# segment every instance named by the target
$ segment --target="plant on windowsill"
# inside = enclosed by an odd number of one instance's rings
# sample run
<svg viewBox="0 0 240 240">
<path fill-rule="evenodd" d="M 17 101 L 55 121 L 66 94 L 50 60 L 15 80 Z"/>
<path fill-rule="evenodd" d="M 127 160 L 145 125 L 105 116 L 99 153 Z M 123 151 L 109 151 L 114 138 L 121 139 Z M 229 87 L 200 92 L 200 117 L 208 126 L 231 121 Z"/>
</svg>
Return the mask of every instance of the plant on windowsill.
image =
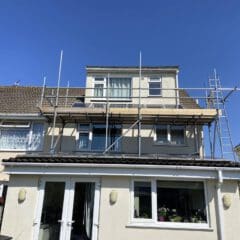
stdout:
<svg viewBox="0 0 240 240">
<path fill-rule="evenodd" d="M 182 222 L 182 218 L 183 219 L 181 216 L 177 215 L 177 213 L 176 209 L 172 209 L 171 213 L 172 212 L 173 213 L 169 216 L 169 220 L 172 222 Z"/>
<path fill-rule="evenodd" d="M 201 215 L 201 211 L 199 208 L 193 215 L 192 217 L 191 215 L 190 221 L 193 223 L 204 223 L 205 222 L 202 217 Z"/>
<path fill-rule="evenodd" d="M 169 210 L 169 209 L 164 206 L 158 209 L 158 217 L 159 215 L 158 220 L 161 221 L 166 221 L 167 214 Z"/>
</svg>

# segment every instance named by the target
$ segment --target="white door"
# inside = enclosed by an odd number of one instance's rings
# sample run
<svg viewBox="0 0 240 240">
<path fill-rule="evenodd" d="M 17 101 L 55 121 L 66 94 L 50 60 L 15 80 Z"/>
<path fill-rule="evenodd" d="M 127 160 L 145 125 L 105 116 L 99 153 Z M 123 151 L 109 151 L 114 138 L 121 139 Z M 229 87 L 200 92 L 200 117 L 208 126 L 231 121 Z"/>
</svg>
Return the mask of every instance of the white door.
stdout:
<svg viewBox="0 0 240 240">
<path fill-rule="evenodd" d="M 82 239 L 97 240 L 98 227 L 99 197 L 100 193 L 99 182 L 96 180 L 90 179 L 56 178 L 51 177 L 42 179 L 39 189 L 39 199 L 36 214 L 34 237 L 34 240 L 69 240 Z"/>
</svg>

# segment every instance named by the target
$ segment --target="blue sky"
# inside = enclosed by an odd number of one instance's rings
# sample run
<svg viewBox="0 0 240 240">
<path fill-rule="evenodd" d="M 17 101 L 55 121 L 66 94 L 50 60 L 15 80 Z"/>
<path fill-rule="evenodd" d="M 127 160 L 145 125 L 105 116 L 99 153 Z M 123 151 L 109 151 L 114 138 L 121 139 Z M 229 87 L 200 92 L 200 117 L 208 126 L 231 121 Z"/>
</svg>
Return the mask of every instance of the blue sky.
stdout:
<svg viewBox="0 0 240 240">
<path fill-rule="evenodd" d="M 83 86 L 85 77 L 85 65 L 138 65 L 138 51 L 142 50 L 143 60 L 143 65 L 180 65 L 180 87 L 203 87 L 213 69 L 216 68 L 221 78 L 223 87 L 240 86 L 239 66 L 240 62 L 240 2 L 232 0 L 198 0 L 150 0 L 146 1 L 128 0 L 115 1 L 93 0 L 86 1 L 72 0 L 0 0 L 0 85 L 11 85 L 19 79 L 21 85 L 42 85 L 43 75 L 47 75 L 47 86 L 56 85 L 60 51 L 64 50 L 62 77 L 62 87 L 70 80 L 70 86 Z M 240 143 L 240 118 L 239 114 L 240 92 L 233 94 L 227 104 L 234 144 Z"/>
</svg>

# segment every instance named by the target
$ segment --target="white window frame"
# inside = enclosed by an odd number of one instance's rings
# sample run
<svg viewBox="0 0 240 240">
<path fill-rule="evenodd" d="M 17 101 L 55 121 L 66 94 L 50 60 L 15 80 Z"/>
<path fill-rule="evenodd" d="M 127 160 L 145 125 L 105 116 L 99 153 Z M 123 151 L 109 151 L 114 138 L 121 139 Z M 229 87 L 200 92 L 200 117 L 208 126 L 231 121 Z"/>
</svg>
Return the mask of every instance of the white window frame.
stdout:
<svg viewBox="0 0 240 240">
<path fill-rule="evenodd" d="M 43 151 L 44 143 L 45 131 L 45 127 L 46 129 L 45 123 L 41 122 L 26 122 L 29 124 L 21 124 L 20 120 L 18 123 L 17 120 L 15 125 L 13 120 L 13 124 L 4 124 L 4 121 L 2 121 L 0 125 L 0 134 L 1 136 L 1 131 L 5 129 L 16 129 L 20 131 L 21 131 L 22 128 L 24 130 L 29 129 L 29 134 L 27 148 L 25 149 L 14 149 L 4 148 L 0 149 L 0 152 L 6 151 L 7 152 L 39 152 Z M 30 146 L 32 141 L 33 129 L 33 125 L 38 123 L 41 124 L 43 124 L 43 136 L 40 143 L 40 147 L 39 150 L 35 150 L 29 149 Z M 11 121 L 6 121 L 6 122 L 10 122 Z"/>
<path fill-rule="evenodd" d="M 86 130 L 80 130 L 79 126 L 82 124 L 80 123 L 77 123 L 76 129 L 77 129 L 76 137 L 75 141 L 76 139 L 76 144 L 75 151 L 80 152 L 101 152 L 105 150 L 105 149 L 100 150 L 92 149 L 93 132 L 93 126 L 97 124 L 99 123 L 96 123 L 89 123 L 89 131 L 88 130 L 89 136 L 88 140 L 89 140 L 88 148 L 84 149 L 79 149 L 78 144 L 79 139 L 80 137 L 80 133 L 81 131 L 83 132 L 87 132 Z M 112 152 L 117 153 L 117 152 L 121 152 L 122 148 L 122 145 L 121 147 L 120 145 L 119 150 L 112 151 Z M 122 127 L 120 124 L 120 128 L 122 131 Z M 88 124 L 88 123 L 81 123 L 83 124 Z M 100 122 L 99 125 L 103 125 L 105 124 L 100 124 Z M 109 127 L 110 129 L 110 126 Z M 121 133 L 122 135 L 122 132 Z"/>
<path fill-rule="evenodd" d="M 148 85 L 148 96 L 151 97 L 158 97 L 162 96 L 162 76 L 153 76 L 149 78 Z M 160 83 L 160 90 L 159 88 L 160 94 L 150 94 L 150 83 Z"/>
<path fill-rule="evenodd" d="M 157 125 L 155 125 L 154 132 L 154 143 L 155 145 L 159 145 L 176 146 L 185 146 L 186 144 L 186 126 L 184 125 L 179 125 L 163 124 L 159 124 Z M 176 144 L 171 141 L 171 126 L 182 126 L 184 131 L 183 142 L 182 144 Z M 162 125 L 163 126 L 165 125 L 167 129 L 167 143 L 161 143 L 157 141 L 157 132 L 158 125 L 160 126 Z"/>
<path fill-rule="evenodd" d="M 207 191 L 206 180 L 192 179 L 172 178 L 168 179 L 164 178 L 155 178 L 151 179 L 145 178 L 146 179 L 138 178 L 140 179 L 136 178 L 131 180 L 130 189 L 130 215 L 129 222 L 127 226 L 128 227 L 152 228 L 163 228 L 186 229 L 211 229 L 210 207 L 208 201 L 207 203 L 208 198 Z M 195 182 L 199 182 L 203 183 L 203 191 L 205 203 L 206 217 L 206 223 L 172 222 L 162 222 L 157 220 L 157 181 L 172 181 L 174 182 L 179 181 L 190 182 L 188 181 Z M 152 219 L 136 218 L 134 218 L 134 183 L 136 182 L 151 182 L 151 188 L 152 196 L 151 194 L 152 206 Z"/>
<path fill-rule="evenodd" d="M 92 98 L 91 100 L 96 101 L 106 101 L 107 99 L 106 95 L 107 93 L 107 85 L 108 77 L 106 76 L 95 76 L 93 81 Z M 121 101 L 124 102 L 128 102 L 132 100 L 132 77 L 128 76 L 124 76 L 120 75 L 122 76 L 110 76 L 109 79 L 112 78 L 126 78 L 130 79 L 130 96 L 126 98 L 113 98 L 109 97 L 108 100 L 112 102 L 117 102 Z M 103 86 L 103 96 L 101 97 L 96 97 L 95 94 L 95 84 L 102 84 Z M 96 78 L 103 78 L 103 80 L 99 80 Z"/>
</svg>

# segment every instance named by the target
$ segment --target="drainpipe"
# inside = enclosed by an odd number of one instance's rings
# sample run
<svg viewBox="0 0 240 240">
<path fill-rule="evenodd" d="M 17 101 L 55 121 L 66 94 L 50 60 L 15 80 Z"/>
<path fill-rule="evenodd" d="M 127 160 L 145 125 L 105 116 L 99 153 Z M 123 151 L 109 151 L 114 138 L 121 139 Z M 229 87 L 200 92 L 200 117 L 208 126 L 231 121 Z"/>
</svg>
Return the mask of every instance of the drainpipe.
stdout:
<svg viewBox="0 0 240 240">
<path fill-rule="evenodd" d="M 222 169 L 217 171 L 218 175 L 218 181 L 216 185 L 217 193 L 217 220 L 218 228 L 219 240 L 224 240 L 224 230 L 223 213 L 223 206 L 222 202 L 221 187 L 223 183 Z"/>
</svg>

